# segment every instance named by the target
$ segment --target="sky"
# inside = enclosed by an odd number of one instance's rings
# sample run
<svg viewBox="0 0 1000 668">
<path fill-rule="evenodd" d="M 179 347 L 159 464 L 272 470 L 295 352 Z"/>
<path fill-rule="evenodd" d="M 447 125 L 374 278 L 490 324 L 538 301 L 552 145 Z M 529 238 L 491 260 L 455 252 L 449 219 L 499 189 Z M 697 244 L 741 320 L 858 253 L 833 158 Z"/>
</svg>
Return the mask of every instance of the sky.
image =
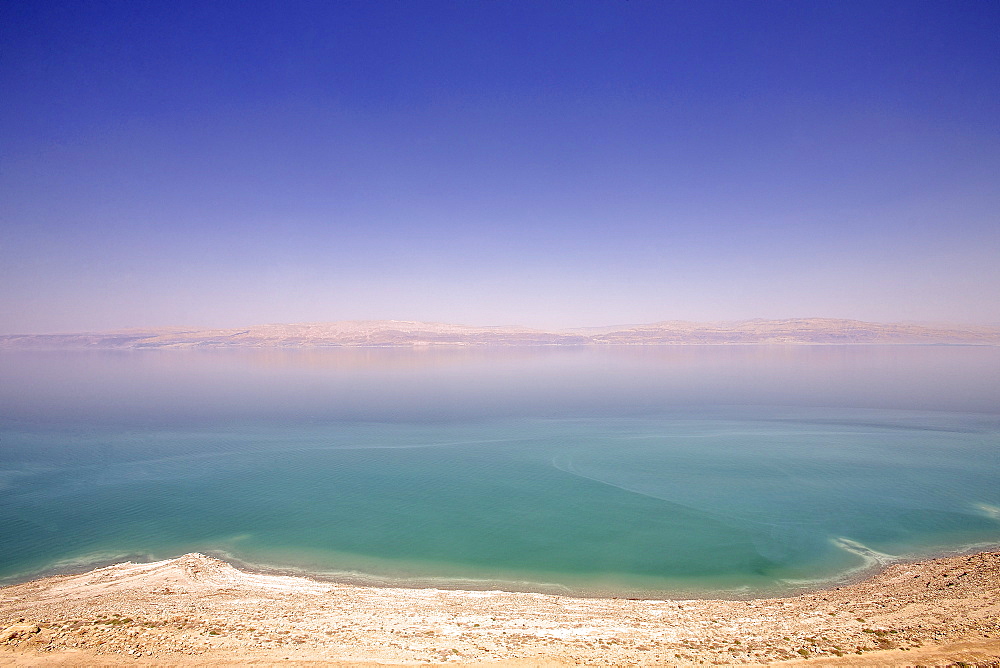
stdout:
<svg viewBox="0 0 1000 668">
<path fill-rule="evenodd" d="M 160 326 L 235 327 L 260 323 L 384 319 L 557 328 L 682 320 L 709 321 L 817 316 L 882 321 L 1000 324 L 1000 3 L 992 1 L 622 1 L 430 0 L 167 2 L 4 0 L 0 10 L 0 333 L 74 332 Z"/>
</svg>

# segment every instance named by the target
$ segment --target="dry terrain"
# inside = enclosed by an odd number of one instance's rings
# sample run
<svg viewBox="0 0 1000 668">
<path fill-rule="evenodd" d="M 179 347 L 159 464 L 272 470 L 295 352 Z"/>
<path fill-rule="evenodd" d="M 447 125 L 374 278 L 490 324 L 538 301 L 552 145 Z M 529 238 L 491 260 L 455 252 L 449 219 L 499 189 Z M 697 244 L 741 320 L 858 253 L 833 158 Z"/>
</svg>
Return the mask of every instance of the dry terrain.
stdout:
<svg viewBox="0 0 1000 668">
<path fill-rule="evenodd" d="M 761 664 L 789 661 L 823 665 L 1000 665 L 1000 551 L 893 566 L 861 583 L 789 598 L 739 601 L 594 599 L 526 593 L 364 587 L 242 571 L 220 560 L 196 554 L 151 564 L 121 564 L 78 575 L 58 576 L 0 589 L 0 665 L 267 665 L 274 664 L 355 665 L 463 663 L 507 666 Z"/>
<path fill-rule="evenodd" d="M 716 323 L 669 321 L 640 325 L 546 331 L 519 327 L 486 327 L 406 321 L 346 321 L 322 323 L 271 324 L 232 329 L 199 329 L 167 328 L 96 333 L 15 335 L 0 336 L 0 349 L 154 349 L 177 348 L 311 348 L 334 347 L 495 346 L 610 345 L 883 344 L 931 344 L 1000 345 L 1000 328 L 973 326 L 925 326 L 902 323 L 877 323 L 831 318 L 799 318 L 780 320 L 752 320 Z"/>
</svg>

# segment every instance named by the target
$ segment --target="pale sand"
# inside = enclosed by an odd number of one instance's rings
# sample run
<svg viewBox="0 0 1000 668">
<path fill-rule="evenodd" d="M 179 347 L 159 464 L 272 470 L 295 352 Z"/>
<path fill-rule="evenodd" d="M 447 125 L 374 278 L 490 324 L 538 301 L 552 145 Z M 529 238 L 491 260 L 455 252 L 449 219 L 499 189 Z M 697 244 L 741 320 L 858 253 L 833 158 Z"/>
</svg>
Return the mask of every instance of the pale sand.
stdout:
<svg viewBox="0 0 1000 668">
<path fill-rule="evenodd" d="M 542 594 L 363 587 L 243 572 L 221 561 L 196 554 L 150 564 L 121 564 L 78 575 L 58 576 L 0 589 L 0 665 L 267 665 L 274 664 L 353 665 L 455 663 L 513 666 L 615 665 L 763 664 L 810 657 L 807 663 L 826 665 L 947 665 L 957 663 L 1000 666 L 1000 551 L 895 566 L 862 583 L 790 598 L 743 601 L 587 599 Z"/>
</svg>

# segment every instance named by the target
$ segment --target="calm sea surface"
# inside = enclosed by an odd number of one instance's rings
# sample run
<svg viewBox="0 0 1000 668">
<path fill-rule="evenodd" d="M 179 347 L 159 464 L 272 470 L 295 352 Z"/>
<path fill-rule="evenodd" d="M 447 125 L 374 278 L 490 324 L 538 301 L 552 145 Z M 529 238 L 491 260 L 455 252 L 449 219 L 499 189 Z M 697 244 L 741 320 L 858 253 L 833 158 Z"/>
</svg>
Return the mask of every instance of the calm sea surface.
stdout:
<svg viewBox="0 0 1000 668">
<path fill-rule="evenodd" d="M 200 550 L 259 567 L 306 571 L 351 581 L 623 595 L 744 595 L 791 591 L 849 577 L 880 562 L 1000 544 L 1000 349 L 987 347 L 716 346 L 708 347 L 449 349 L 352 349 L 273 351 L 0 352 L 0 583 L 122 559 L 160 559 Z"/>
</svg>

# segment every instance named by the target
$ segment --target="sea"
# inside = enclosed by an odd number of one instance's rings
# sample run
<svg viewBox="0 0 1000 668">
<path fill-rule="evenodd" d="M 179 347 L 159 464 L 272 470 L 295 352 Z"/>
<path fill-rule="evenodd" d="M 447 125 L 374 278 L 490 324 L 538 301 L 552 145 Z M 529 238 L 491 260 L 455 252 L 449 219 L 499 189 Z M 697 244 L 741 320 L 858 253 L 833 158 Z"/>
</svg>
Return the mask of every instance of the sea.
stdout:
<svg viewBox="0 0 1000 668">
<path fill-rule="evenodd" d="M 1000 544 L 1000 348 L 985 346 L 722 345 L 268 349 L 180 349 L 0 352 L 0 585 L 122 561 L 153 561 L 198 551 L 250 568 L 369 585 L 529 591 L 587 596 L 741 598 L 813 590 L 856 579 L 889 563 L 995 548 Z"/>
</svg>

